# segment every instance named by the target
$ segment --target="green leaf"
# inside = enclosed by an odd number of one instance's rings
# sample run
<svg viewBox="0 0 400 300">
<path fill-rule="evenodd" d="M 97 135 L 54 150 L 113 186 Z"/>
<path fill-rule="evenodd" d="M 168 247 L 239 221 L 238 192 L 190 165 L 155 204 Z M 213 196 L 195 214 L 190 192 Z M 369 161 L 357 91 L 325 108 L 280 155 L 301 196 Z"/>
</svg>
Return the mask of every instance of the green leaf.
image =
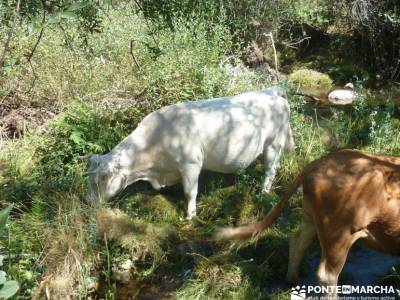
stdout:
<svg viewBox="0 0 400 300">
<path fill-rule="evenodd" d="M 61 21 L 61 19 L 73 19 L 77 18 L 77 15 L 74 13 L 70 11 L 61 11 L 63 12 L 58 12 L 53 14 L 49 16 L 47 23 L 50 24 L 52 24 L 57 23 Z"/>
<path fill-rule="evenodd" d="M 11 211 L 13 206 L 11 205 L 10 205 L 4 209 L 0 211 L 0 231 L 4 230 L 6 225 L 7 220 Z"/>
<path fill-rule="evenodd" d="M 89 4 L 88 1 L 78 1 L 80 2 L 75 2 L 71 4 L 68 8 L 68 11 L 75 11 L 85 7 Z"/>
<path fill-rule="evenodd" d="M 82 138 L 82 133 L 75 131 L 71 133 L 70 138 L 75 144 L 79 144 L 78 145 L 83 143 L 85 141 Z"/>
<path fill-rule="evenodd" d="M 15 281 L 8 281 L 4 283 L 0 290 L 0 299 L 8 299 L 15 295 L 17 292 L 19 288 L 19 286 L 17 282 Z"/>
<path fill-rule="evenodd" d="M 74 13 L 70 11 L 64 11 L 59 13 L 58 13 L 60 18 L 68 19 L 72 19 L 77 18 L 77 15 Z"/>
<path fill-rule="evenodd" d="M 60 18 L 61 19 L 58 13 L 53 13 L 55 14 L 51 14 L 48 18 L 47 22 L 48 24 L 52 24 L 60 22 Z"/>
<path fill-rule="evenodd" d="M 1 254 L 0 257 L 0 266 L 4 265 L 3 264 L 3 258 L 4 258 Z"/>
<path fill-rule="evenodd" d="M 0 286 L 6 282 L 6 273 L 4 271 L 0 271 Z"/>
</svg>

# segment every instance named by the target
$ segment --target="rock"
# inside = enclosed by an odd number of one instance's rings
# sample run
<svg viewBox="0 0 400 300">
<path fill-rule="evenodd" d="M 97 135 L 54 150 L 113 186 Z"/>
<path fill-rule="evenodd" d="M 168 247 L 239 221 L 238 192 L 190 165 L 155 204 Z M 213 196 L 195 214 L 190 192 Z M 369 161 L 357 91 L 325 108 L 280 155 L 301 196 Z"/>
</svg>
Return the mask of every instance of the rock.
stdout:
<svg viewBox="0 0 400 300">
<path fill-rule="evenodd" d="M 84 279 L 84 283 L 86 290 L 91 291 L 97 291 L 99 287 L 99 282 L 97 278 L 93 277 L 88 277 Z"/>
<path fill-rule="evenodd" d="M 128 259 L 120 265 L 120 268 L 124 270 L 129 270 L 133 267 L 133 263 L 132 260 Z"/>
<path fill-rule="evenodd" d="M 347 89 L 338 89 L 331 92 L 330 92 L 328 96 L 328 100 L 330 104 L 339 105 L 349 105 L 353 103 L 357 98 L 357 94 L 355 91 Z"/>
<path fill-rule="evenodd" d="M 130 281 L 131 277 L 131 270 L 133 266 L 133 264 L 132 260 L 128 259 L 127 260 L 113 265 L 113 278 L 114 280 L 123 284 L 127 284 Z"/>
</svg>

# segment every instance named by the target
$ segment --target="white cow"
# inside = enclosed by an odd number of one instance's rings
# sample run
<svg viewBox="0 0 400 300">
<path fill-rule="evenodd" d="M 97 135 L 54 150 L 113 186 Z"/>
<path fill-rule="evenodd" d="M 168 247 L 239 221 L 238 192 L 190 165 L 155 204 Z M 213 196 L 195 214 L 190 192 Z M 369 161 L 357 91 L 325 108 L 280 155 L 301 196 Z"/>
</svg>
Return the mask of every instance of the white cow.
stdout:
<svg viewBox="0 0 400 300">
<path fill-rule="evenodd" d="M 132 133 L 121 142 L 109 153 L 102 155 L 93 155 L 90 159 L 89 180 L 87 200 L 97 206 L 100 200 L 108 200 L 129 185 L 140 180 L 149 181 L 155 190 L 182 182 L 185 195 L 188 201 L 187 216 L 189 220 L 196 215 L 196 200 L 198 189 L 198 179 L 200 171 L 204 169 L 224 173 L 232 173 L 239 169 L 247 168 L 262 152 L 265 160 L 265 176 L 263 191 L 269 192 L 278 167 L 281 154 L 284 148 L 291 150 L 294 146 L 289 120 L 289 107 L 284 90 L 276 86 L 260 91 L 243 93 L 239 95 L 170 105 L 147 115 Z"/>
</svg>

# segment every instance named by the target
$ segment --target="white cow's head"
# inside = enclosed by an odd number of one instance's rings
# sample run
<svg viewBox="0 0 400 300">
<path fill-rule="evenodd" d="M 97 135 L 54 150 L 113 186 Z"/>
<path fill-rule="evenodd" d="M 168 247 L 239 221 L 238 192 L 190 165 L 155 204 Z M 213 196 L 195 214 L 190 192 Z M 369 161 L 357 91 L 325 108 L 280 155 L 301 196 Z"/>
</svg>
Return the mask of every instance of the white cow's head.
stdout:
<svg viewBox="0 0 400 300">
<path fill-rule="evenodd" d="M 106 155 L 92 155 L 90 158 L 90 162 L 88 182 L 88 190 L 86 196 L 87 201 L 95 206 L 99 205 L 101 201 L 108 200 L 114 196 L 124 188 L 126 184 L 126 176 L 119 166 L 118 162 L 112 159 Z"/>
</svg>

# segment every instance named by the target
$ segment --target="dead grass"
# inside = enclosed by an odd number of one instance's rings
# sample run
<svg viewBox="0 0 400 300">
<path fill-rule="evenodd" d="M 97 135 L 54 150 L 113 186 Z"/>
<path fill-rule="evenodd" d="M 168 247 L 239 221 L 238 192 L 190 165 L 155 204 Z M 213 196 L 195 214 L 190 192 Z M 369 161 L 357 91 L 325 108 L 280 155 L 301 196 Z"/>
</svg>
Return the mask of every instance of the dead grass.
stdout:
<svg viewBox="0 0 400 300">
<path fill-rule="evenodd" d="M 47 298 L 56 299 L 65 299 L 69 297 L 76 298 L 81 293 L 86 294 L 85 280 L 93 272 L 96 261 L 94 253 L 90 246 L 89 240 L 90 236 L 88 229 L 87 216 L 79 204 L 79 199 L 71 199 L 72 206 L 68 207 L 59 207 L 57 215 L 53 223 L 44 223 L 40 221 L 32 219 L 31 224 L 33 232 L 42 232 L 38 236 L 43 247 L 44 256 L 41 261 L 46 270 L 42 278 L 47 280 L 43 292 L 45 292 Z"/>
<path fill-rule="evenodd" d="M 135 221 L 125 213 L 117 209 L 104 208 L 97 211 L 97 227 L 99 236 L 105 240 L 113 242 L 124 249 L 129 251 L 132 261 L 137 262 L 137 261 L 146 262 L 150 269 L 144 273 L 150 273 L 164 261 L 169 251 L 169 246 L 176 240 L 177 232 L 172 226 L 163 224 L 158 226 L 150 223 L 146 223 L 142 221 Z"/>
</svg>

